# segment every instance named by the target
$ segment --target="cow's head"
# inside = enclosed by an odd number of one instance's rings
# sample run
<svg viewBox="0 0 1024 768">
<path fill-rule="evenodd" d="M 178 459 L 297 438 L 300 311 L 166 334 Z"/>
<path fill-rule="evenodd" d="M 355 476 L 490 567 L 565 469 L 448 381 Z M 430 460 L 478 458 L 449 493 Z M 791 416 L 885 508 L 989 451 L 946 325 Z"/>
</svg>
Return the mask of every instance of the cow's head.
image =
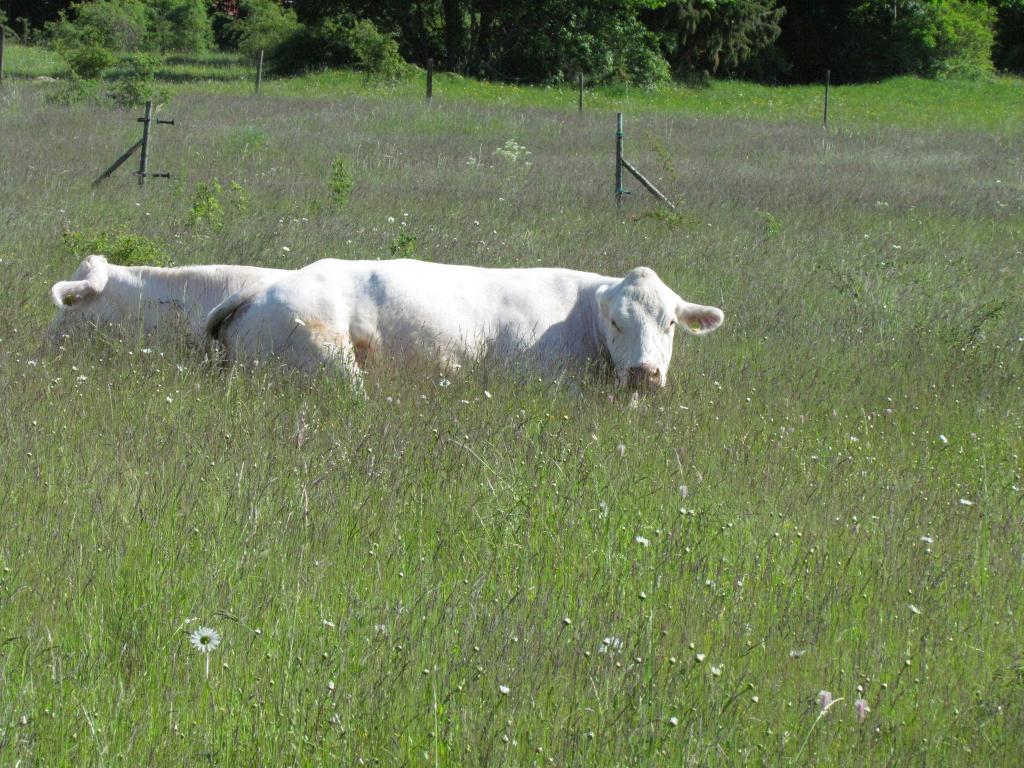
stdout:
<svg viewBox="0 0 1024 768">
<path fill-rule="evenodd" d="M 601 331 L 615 368 L 616 377 L 620 385 L 627 385 L 635 389 L 665 386 L 673 349 L 673 341 L 676 327 L 681 325 L 687 332 L 696 335 L 706 334 L 716 329 L 724 319 L 724 313 L 717 307 L 693 304 L 682 299 L 664 284 L 653 270 L 638 266 L 617 283 L 599 287 L 596 296 Z"/>
<path fill-rule="evenodd" d="M 49 328 L 50 338 L 55 340 L 76 329 L 91 326 L 103 326 L 120 322 L 123 318 L 123 310 L 109 293 L 105 292 L 110 274 L 110 266 L 105 258 L 99 255 L 91 255 L 82 261 L 71 280 L 56 282 L 51 289 L 52 300 L 59 309 Z"/>
</svg>

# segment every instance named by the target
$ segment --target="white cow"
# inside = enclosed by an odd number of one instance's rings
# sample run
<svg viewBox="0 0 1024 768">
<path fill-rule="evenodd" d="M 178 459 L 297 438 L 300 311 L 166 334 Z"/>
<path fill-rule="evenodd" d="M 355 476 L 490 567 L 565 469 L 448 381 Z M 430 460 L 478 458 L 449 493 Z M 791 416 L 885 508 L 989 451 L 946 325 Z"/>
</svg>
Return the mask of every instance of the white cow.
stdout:
<svg viewBox="0 0 1024 768">
<path fill-rule="evenodd" d="M 239 292 L 212 310 L 206 322 L 207 335 L 223 342 L 231 357 L 255 359 L 271 353 L 290 366 L 312 372 L 324 366 L 339 368 L 358 382 L 361 368 L 376 359 L 408 360 L 413 355 L 448 368 L 485 354 L 504 359 L 533 359 L 546 366 L 611 359 L 619 383 L 635 388 L 665 386 L 677 324 L 697 336 L 715 330 L 725 317 L 717 307 L 688 303 L 666 286 L 650 268 L 638 267 L 621 279 L 566 269 L 496 269 L 438 264 L 406 259 L 386 261 L 345 261 L 329 259 L 314 263 L 267 286 Z"/>
<path fill-rule="evenodd" d="M 51 287 L 51 297 L 59 309 L 49 328 L 50 339 L 57 340 L 71 332 L 92 327 L 103 327 L 133 333 L 150 333 L 175 322 L 182 323 L 198 339 L 202 337 L 205 318 L 213 307 L 237 291 L 267 283 L 291 272 L 286 270 L 230 265 L 198 266 L 171 268 L 140 266 L 127 267 L 111 264 L 101 255 L 91 255 L 82 261 L 71 280 L 58 282 Z"/>
</svg>

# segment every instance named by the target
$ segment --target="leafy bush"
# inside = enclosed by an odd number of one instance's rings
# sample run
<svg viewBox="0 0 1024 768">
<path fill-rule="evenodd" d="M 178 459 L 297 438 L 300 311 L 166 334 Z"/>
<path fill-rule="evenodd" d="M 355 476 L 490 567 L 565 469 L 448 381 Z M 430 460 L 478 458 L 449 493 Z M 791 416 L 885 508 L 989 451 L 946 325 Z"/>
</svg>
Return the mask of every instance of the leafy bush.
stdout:
<svg viewBox="0 0 1024 768">
<path fill-rule="evenodd" d="M 212 22 L 207 10 L 207 0 L 148 0 L 149 24 L 147 38 L 147 46 L 150 50 L 198 52 L 204 52 L 213 48 L 213 31 Z"/>
<path fill-rule="evenodd" d="M 302 29 L 293 10 L 284 8 L 273 0 L 242 0 L 240 7 L 241 13 L 238 19 L 228 25 L 227 37 L 243 54 L 254 59 L 260 50 L 265 50 L 272 58 L 276 49 Z"/>
<path fill-rule="evenodd" d="M 77 2 L 70 5 L 71 19 L 62 11 L 58 20 L 46 26 L 58 51 L 93 45 L 116 51 L 137 51 L 144 46 L 148 28 L 149 17 L 145 4 L 136 0 L 94 0 L 90 2 Z"/>
<path fill-rule="evenodd" d="M 249 211 L 249 196 L 245 189 L 235 181 L 230 182 L 226 192 L 217 178 L 207 182 L 201 182 L 197 185 L 186 220 L 187 225 L 194 228 L 205 226 L 215 231 L 223 230 L 225 222 L 225 204 L 237 215 L 243 215 Z"/>
<path fill-rule="evenodd" d="M 115 83 L 108 93 L 109 98 L 117 105 L 127 107 L 143 104 L 147 101 L 166 101 L 167 93 L 156 88 L 155 75 L 160 59 L 153 54 L 130 54 L 122 59 Z"/>
<path fill-rule="evenodd" d="M 381 33 L 371 21 L 364 19 L 356 22 L 348 31 L 347 35 L 350 47 L 356 60 L 366 76 L 367 80 L 373 79 L 391 81 L 398 80 L 407 69 L 407 65 L 400 55 L 398 45 L 392 36 Z"/>
<path fill-rule="evenodd" d="M 392 258 L 414 258 L 415 254 L 417 239 L 415 236 L 407 232 L 403 232 L 389 242 L 389 251 Z"/>
<path fill-rule="evenodd" d="M 103 230 L 67 231 L 62 234 L 62 244 L 64 252 L 77 261 L 91 254 L 103 254 L 113 263 L 126 266 L 171 266 L 172 260 L 160 244 L 149 238 L 129 232 L 123 228 L 115 231 Z"/>
<path fill-rule="evenodd" d="M 311 25 L 298 25 L 290 35 L 274 48 L 271 55 L 276 69 L 283 72 L 298 72 L 322 66 L 347 66 L 356 62 L 355 54 L 352 50 L 348 32 L 354 23 L 354 18 L 343 12 L 323 18 Z"/>
<path fill-rule="evenodd" d="M 70 77 L 65 78 L 51 90 L 45 94 L 44 99 L 47 103 L 62 106 L 70 106 L 91 101 L 97 97 L 99 82 L 94 79 L 83 79 L 73 72 Z"/>
<path fill-rule="evenodd" d="M 860 77 L 882 77 L 897 74 L 914 74 L 929 77 L 961 76 L 974 77 L 992 71 L 995 12 L 985 4 L 968 0 L 933 0 L 897 6 L 895 19 L 891 0 L 870 0 L 857 5 L 852 14 L 851 46 L 858 45 L 862 69 Z"/>
<path fill-rule="evenodd" d="M 114 64 L 116 58 L 115 54 L 100 45 L 87 43 L 81 46 L 67 50 L 63 54 L 67 60 L 73 74 L 79 78 L 92 79 L 99 77 Z"/>
<path fill-rule="evenodd" d="M 329 184 L 333 198 L 339 207 L 344 207 L 348 202 L 354 185 L 354 181 L 345 158 L 339 153 L 332 162 Z"/>
<path fill-rule="evenodd" d="M 215 231 L 220 231 L 224 225 L 224 212 L 220 200 L 222 188 L 219 182 L 215 179 L 208 183 L 200 182 L 192 199 L 187 220 L 188 226 L 192 227 L 207 226 Z"/>
</svg>

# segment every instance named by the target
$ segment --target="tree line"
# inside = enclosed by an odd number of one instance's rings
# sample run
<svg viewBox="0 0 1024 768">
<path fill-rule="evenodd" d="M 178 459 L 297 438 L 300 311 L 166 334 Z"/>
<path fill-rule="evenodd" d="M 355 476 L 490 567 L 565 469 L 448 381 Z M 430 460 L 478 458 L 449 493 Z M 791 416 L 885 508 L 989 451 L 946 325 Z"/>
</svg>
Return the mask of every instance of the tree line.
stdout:
<svg viewBox="0 0 1024 768">
<path fill-rule="evenodd" d="M 856 82 L 903 74 L 933 77 L 977 77 L 996 70 L 1024 71 L 1024 0 L 517 0 L 113 0 L 1 0 L 0 19 L 12 33 L 65 48 L 98 47 L 114 51 L 169 50 L 200 52 L 217 48 L 251 53 L 263 48 L 279 71 L 292 71 L 329 66 L 359 66 L 379 76 L 398 76 L 406 62 L 423 66 L 430 58 L 442 69 L 472 77 L 512 82 L 557 83 L 583 74 L 592 82 L 621 82 L 644 86 L 671 79 L 696 80 L 718 77 L 742 77 L 767 82 L 804 82 L 820 80 L 827 68 L 836 82 Z"/>
</svg>

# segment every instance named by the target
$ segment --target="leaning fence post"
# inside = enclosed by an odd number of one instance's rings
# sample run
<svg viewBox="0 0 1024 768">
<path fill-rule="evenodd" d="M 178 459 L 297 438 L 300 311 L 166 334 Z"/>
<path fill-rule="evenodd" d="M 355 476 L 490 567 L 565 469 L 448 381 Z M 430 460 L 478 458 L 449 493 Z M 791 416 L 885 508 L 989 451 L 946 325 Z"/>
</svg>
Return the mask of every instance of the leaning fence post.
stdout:
<svg viewBox="0 0 1024 768">
<path fill-rule="evenodd" d="M 830 82 L 830 70 L 826 69 L 824 97 L 824 107 L 823 126 L 826 130 L 828 127 L 829 100 Z"/>
<path fill-rule="evenodd" d="M 621 208 L 622 202 L 622 198 L 625 191 L 622 185 L 622 177 L 623 137 L 623 118 L 622 113 L 617 113 L 616 146 L 615 185 L 615 193 L 617 205 Z"/>
<path fill-rule="evenodd" d="M 584 77 L 583 73 L 579 73 L 578 78 L 578 109 L 581 114 L 584 110 Z"/>
<path fill-rule="evenodd" d="M 426 84 L 426 100 L 429 104 L 432 100 L 433 81 L 434 65 L 434 58 L 428 58 L 427 61 Z"/>
<path fill-rule="evenodd" d="M 264 49 L 260 49 L 258 56 L 255 84 L 255 94 L 258 95 L 260 91 L 261 84 L 263 76 L 264 58 Z"/>
<path fill-rule="evenodd" d="M 143 134 L 141 148 L 140 161 L 138 175 L 138 183 L 140 187 L 144 185 L 148 169 L 150 130 L 152 120 L 153 106 L 153 101 L 147 101 L 145 105 L 145 116 L 138 121 L 143 122 Z"/>
<path fill-rule="evenodd" d="M 4 71 L 4 58 L 5 36 L 4 24 L 0 23 L 0 83 L 3 83 Z"/>
</svg>

